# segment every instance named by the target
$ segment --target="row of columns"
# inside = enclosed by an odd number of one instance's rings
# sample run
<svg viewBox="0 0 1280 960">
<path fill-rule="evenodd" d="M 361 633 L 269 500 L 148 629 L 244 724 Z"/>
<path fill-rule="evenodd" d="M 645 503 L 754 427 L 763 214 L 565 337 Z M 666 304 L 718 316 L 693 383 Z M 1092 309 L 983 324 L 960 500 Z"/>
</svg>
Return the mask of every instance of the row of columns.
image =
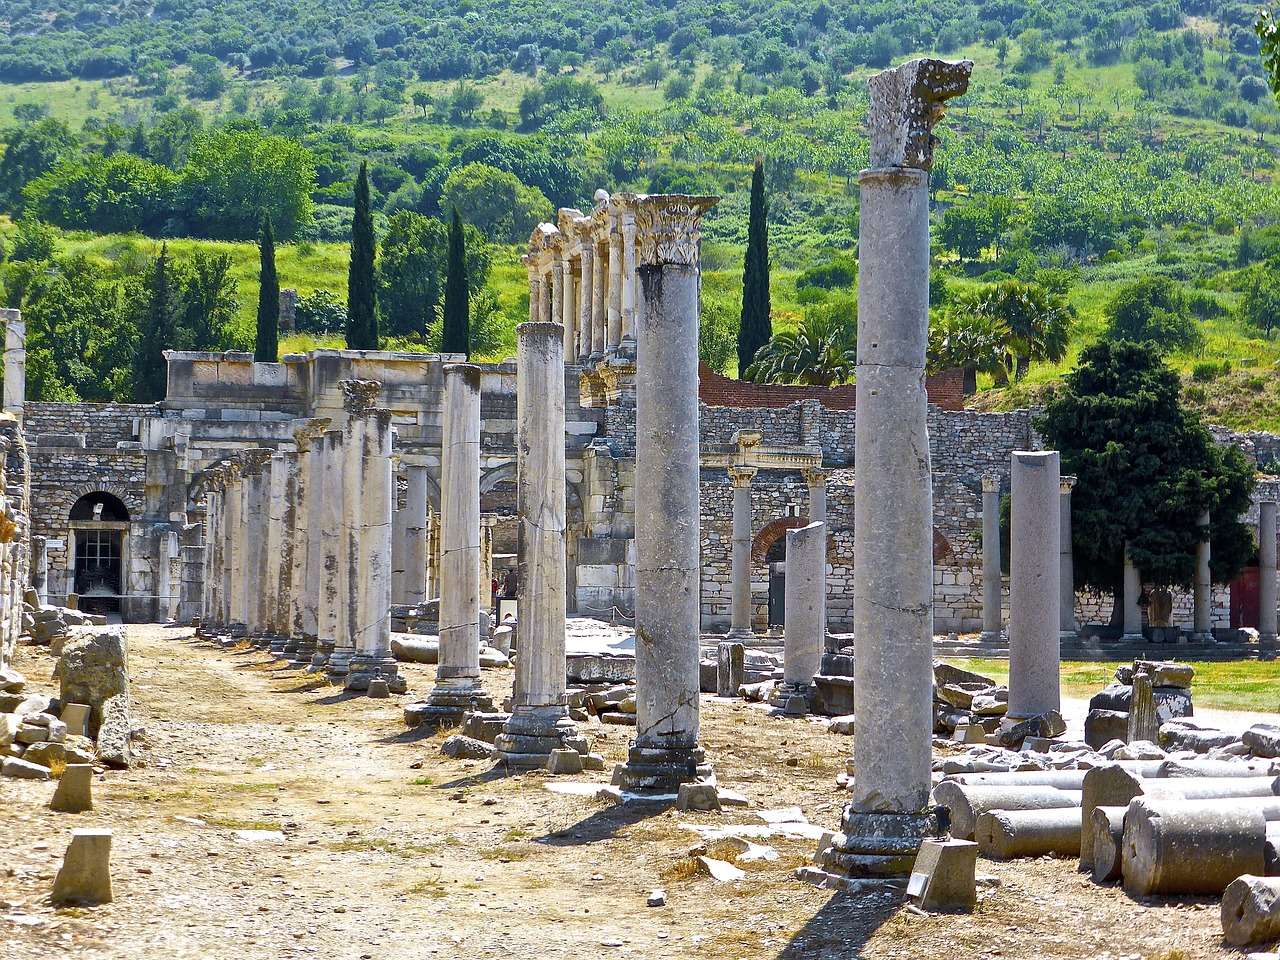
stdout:
<svg viewBox="0 0 1280 960">
<path fill-rule="evenodd" d="M 528 269 L 530 293 L 530 322 L 561 324 L 565 363 L 587 364 L 614 359 L 635 361 L 639 300 L 637 293 L 637 229 L 634 194 L 609 194 L 602 190 L 596 192 L 596 204 L 588 214 L 572 208 L 561 208 L 557 224 L 542 224 L 531 236 L 528 255 L 522 258 Z"/>
</svg>

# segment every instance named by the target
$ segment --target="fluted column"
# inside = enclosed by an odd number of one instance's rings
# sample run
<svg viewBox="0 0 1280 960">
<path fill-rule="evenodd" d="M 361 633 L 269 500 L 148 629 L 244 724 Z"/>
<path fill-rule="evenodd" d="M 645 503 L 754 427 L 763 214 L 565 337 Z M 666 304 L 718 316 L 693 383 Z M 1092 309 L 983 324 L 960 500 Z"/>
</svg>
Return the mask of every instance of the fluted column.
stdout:
<svg viewBox="0 0 1280 960">
<path fill-rule="evenodd" d="M 605 356 L 613 356 L 617 351 L 622 339 L 621 321 L 622 309 L 622 254 L 623 237 L 619 231 L 611 228 L 608 235 L 608 305 Z M 612 218 L 609 222 L 612 228 Z"/>
<path fill-rule="evenodd" d="M 345 675 L 351 651 L 346 645 L 338 652 L 340 611 L 346 599 L 346 582 L 342 572 L 345 567 L 345 537 L 342 529 L 343 465 L 343 432 L 339 429 L 325 431 L 323 439 L 319 525 L 321 554 L 318 612 L 318 646 L 312 664 L 313 669 L 322 667 L 333 668 Z"/>
<path fill-rule="evenodd" d="M 636 312 L 637 304 L 636 279 L 636 226 L 633 212 L 629 208 L 624 210 L 620 218 L 623 237 L 622 275 L 621 330 L 621 342 L 619 353 L 627 359 L 634 360 L 636 347 L 635 338 L 637 326 Z"/>
<path fill-rule="evenodd" d="M 595 256 L 594 247 L 589 238 L 584 238 L 581 255 L 582 270 L 578 293 L 578 310 L 577 314 L 578 340 L 576 348 L 577 363 L 585 363 L 591 354 L 591 335 L 593 311 L 592 302 L 592 291 L 594 286 Z"/>
<path fill-rule="evenodd" d="M 1210 515 L 1206 509 L 1199 519 L 1199 525 L 1203 530 L 1203 538 L 1197 546 L 1196 567 L 1193 590 L 1193 634 L 1192 639 L 1198 642 L 1213 643 L 1214 639 L 1212 631 L 1212 578 L 1210 565 L 1211 555 L 1211 544 L 1209 538 Z"/>
<path fill-rule="evenodd" d="M 731 627 L 729 636 L 735 638 L 752 636 L 751 570 L 752 520 L 751 483 L 758 470 L 753 467 L 731 467 L 727 470 L 733 486 L 731 599 Z"/>
<path fill-rule="evenodd" d="M 595 252 L 595 267 L 592 274 L 591 307 L 591 344 L 590 359 L 595 362 L 603 358 L 605 350 L 605 342 L 608 323 L 607 308 L 608 242 L 600 242 L 592 236 L 590 242 Z"/>
</svg>

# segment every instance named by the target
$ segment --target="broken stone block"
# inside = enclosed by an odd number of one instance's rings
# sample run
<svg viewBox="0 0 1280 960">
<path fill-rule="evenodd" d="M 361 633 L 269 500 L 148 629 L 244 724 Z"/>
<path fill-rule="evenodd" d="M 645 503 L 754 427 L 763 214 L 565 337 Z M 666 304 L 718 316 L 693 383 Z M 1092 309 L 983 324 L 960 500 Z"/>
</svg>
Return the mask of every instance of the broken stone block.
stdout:
<svg viewBox="0 0 1280 960">
<path fill-rule="evenodd" d="M 948 840 L 924 839 L 908 884 L 908 895 L 913 898 L 921 909 L 933 912 L 970 912 L 976 905 L 976 884 L 975 875 L 978 846 L 975 842 L 954 839 Z"/>
<path fill-rule="evenodd" d="M 97 751 L 99 760 L 107 766 L 118 768 L 128 768 L 131 761 L 130 744 L 132 729 L 129 713 L 129 699 L 126 693 L 107 699 L 101 708 L 101 720 L 97 740 Z"/>
<path fill-rule="evenodd" d="M 591 771 L 603 771 L 605 768 L 605 761 L 602 755 L 591 753 L 582 756 L 583 769 Z"/>
<path fill-rule="evenodd" d="M 88 730 L 90 736 L 96 737 L 102 721 L 102 712 L 108 701 L 122 697 L 123 717 L 128 717 L 129 682 L 124 628 L 120 626 L 103 627 L 74 627 L 54 672 L 61 685 L 61 700 L 65 703 L 84 703 L 92 708 Z"/>
<path fill-rule="evenodd" d="M 379 677 L 375 677 L 368 680 L 367 695 L 369 698 L 382 699 L 387 699 L 390 695 L 389 685 L 386 679 Z"/>
<path fill-rule="evenodd" d="M 445 756 L 457 759 L 488 759 L 494 754 L 494 747 L 490 744 L 461 735 L 455 734 L 445 739 L 441 745 L 441 753 Z"/>
<path fill-rule="evenodd" d="M 1275 758 L 1280 757 L 1280 726 L 1272 724 L 1256 724 L 1244 732 L 1241 738 L 1242 742 L 1253 756 L 1264 758 Z"/>
<path fill-rule="evenodd" d="M 708 783 L 680 783 L 675 809 L 682 810 L 711 811 L 718 812 L 722 809 L 716 787 Z"/>
<path fill-rule="evenodd" d="M 14 738 L 14 741 L 21 744 L 31 744 L 45 742 L 48 738 L 48 731 L 44 728 L 25 724 L 19 728 Z"/>
<path fill-rule="evenodd" d="M 49 768 L 14 757 L 6 757 L 0 765 L 0 776 L 4 776 L 22 779 L 47 780 L 52 776 Z"/>
<path fill-rule="evenodd" d="M 1185 750 L 1204 753 L 1215 747 L 1226 746 L 1239 740 L 1235 734 L 1217 730 L 1195 728 L 1184 722 L 1173 721 L 1161 724 L 1159 730 L 1159 745 L 1169 751 Z"/>
<path fill-rule="evenodd" d="M 1015 747 L 1020 744 L 1028 737 L 1041 737 L 1048 738 L 1060 736 L 1066 729 L 1065 722 L 1058 711 L 1049 711 L 1043 714 L 1028 718 L 1002 727 L 999 734 L 999 744 L 1006 747 Z"/>
<path fill-rule="evenodd" d="M 1084 727 L 1086 743 L 1096 749 L 1113 740 L 1126 740 L 1128 732 L 1128 717 L 1127 712 L 1108 709 L 1093 708 L 1087 714 Z"/>
<path fill-rule="evenodd" d="M 1007 700 L 1002 700 L 993 695 L 977 695 L 973 698 L 971 710 L 976 716 L 1002 716 L 1007 713 L 1008 705 Z"/>
<path fill-rule="evenodd" d="M 22 725 L 21 718 L 11 713 L 0 713 L 0 747 L 6 747 L 13 743 Z"/>
<path fill-rule="evenodd" d="M 90 904 L 109 903 L 113 900 L 109 862 L 113 832 L 109 830 L 95 829 L 74 831 L 62 865 L 54 880 L 52 899 L 55 904 Z"/>
<path fill-rule="evenodd" d="M 0 692 L 7 693 L 20 693 L 25 685 L 25 677 L 17 671 L 11 668 L 4 668 L 0 670 Z"/>
<path fill-rule="evenodd" d="M 55 778 L 61 775 L 66 766 L 66 756 L 65 747 L 62 743 L 46 742 L 30 745 L 21 758 L 26 762 L 40 765 L 49 769 Z"/>
<path fill-rule="evenodd" d="M 92 795 L 92 767 L 87 764 L 72 764 L 67 766 L 50 802 L 50 810 L 57 812 L 77 813 L 93 810 Z"/>
<path fill-rule="evenodd" d="M 573 775 L 580 774 L 584 768 L 582 756 L 576 749 L 555 749 L 549 754 L 546 768 L 549 773 L 556 775 Z"/>
<path fill-rule="evenodd" d="M 995 680 L 935 659 L 933 663 L 934 680 L 940 685 L 949 684 L 976 684 L 987 687 L 993 687 L 997 685 Z"/>
<path fill-rule="evenodd" d="M 399 661 L 432 664 L 438 663 L 439 651 L 439 642 L 438 637 L 433 636 L 393 633 L 391 639 L 391 648 L 393 656 Z"/>
<path fill-rule="evenodd" d="M 703 856 L 697 857 L 701 872 L 710 876 L 718 882 L 733 882 L 745 878 L 746 872 L 728 862 Z"/>
<path fill-rule="evenodd" d="M 844 715 L 846 716 L 835 717 L 828 721 L 826 730 L 830 733 L 851 736 L 855 733 L 856 715 Z"/>
</svg>

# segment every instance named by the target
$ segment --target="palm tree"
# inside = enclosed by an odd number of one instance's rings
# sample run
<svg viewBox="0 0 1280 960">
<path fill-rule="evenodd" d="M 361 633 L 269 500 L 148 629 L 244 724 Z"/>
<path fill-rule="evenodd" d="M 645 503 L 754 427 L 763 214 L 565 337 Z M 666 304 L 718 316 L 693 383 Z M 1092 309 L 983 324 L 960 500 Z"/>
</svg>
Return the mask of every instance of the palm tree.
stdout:
<svg viewBox="0 0 1280 960">
<path fill-rule="evenodd" d="M 963 370 L 964 392 L 966 396 L 976 392 L 977 373 L 997 375 L 1004 373 L 1005 350 L 1010 331 L 1001 319 L 985 313 L 949 309 L 937 314 L 930 327 L 927 371 L 930 375 L 953 369 Z"/>
<path fill-rule="evenodd" d="M 987 286 L 960 304 L 960 310 L 985 316 L 1002 322 L 1008 330 L 1004 346 L 1004 382 L 1012 374 L 1015 379 L 1021 379 L 1026 373 L 1032 360 L 1057 362 L 1065 357 L 1070 341 L 1071 311 L 1064 299 L 1037 284 L 1008 280 Z"/>
<path fill-rule="evenodd" d="M 810 307 L 798 327 L 776 333 L 756 354 L 754 360 L 745 372 L 745 378 L 757 382 L 787 383 L 828 386 L 851 381 L 856 369 L 856 326 L 843 311 Z"/>
</svg>

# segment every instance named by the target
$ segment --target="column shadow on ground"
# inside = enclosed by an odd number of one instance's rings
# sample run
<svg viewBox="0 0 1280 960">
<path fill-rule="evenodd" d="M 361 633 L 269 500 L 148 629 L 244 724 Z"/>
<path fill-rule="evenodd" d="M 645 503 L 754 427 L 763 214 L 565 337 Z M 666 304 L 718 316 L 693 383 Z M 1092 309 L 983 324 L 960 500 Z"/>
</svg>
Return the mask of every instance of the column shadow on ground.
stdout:
<svg viewBox="0 0 1280 960">
<path fill-rule="evenodd" d="M 899 889 L 860 893 L 836 892 L 818 912 L 806 922 L 777 955 L 778 960 L 850 960 L 862 956 L 862 950 L 877 930 L 899 912 L 905 900 L 905 893 Z"/>
<path fill-rule="evenodd" d="M 555 829 L 529 841 L 552 847 L 572 847 L 589 845 L 613 836 L 620 829 L 663 814 L 675 804 L 673 800 L 639 800 L 632 800 L 597 811 L 584 819 L 560 829 Z"/>
</svg>

